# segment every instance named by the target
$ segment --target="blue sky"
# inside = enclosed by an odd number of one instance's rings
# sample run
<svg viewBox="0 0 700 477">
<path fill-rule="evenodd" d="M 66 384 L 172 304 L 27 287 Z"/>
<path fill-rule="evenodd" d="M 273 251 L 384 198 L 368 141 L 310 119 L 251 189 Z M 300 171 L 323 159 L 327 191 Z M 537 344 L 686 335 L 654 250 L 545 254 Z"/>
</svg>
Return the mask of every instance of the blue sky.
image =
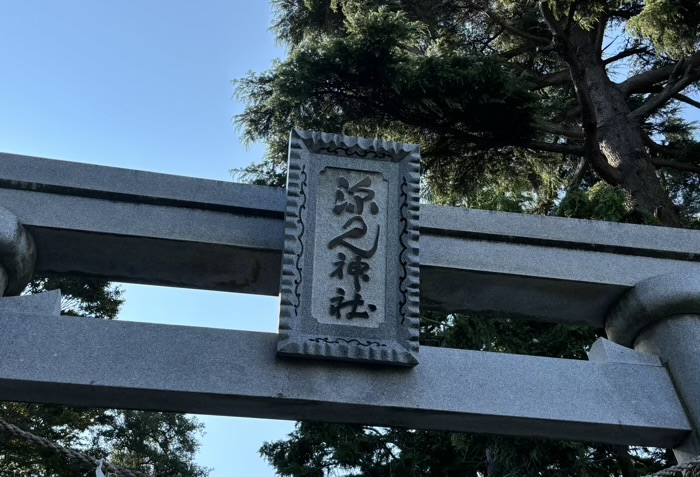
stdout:
<svg viewBox="0 0 700 477">
<path fill-rule="evenodd" d="M 232 125 L 232 118 L 243 106 L 234 100 L 231 80 L 269 67 L 274 58 L 284 56 L 268 30 L 272 17 L 268 2 L 209 0 L 205 2 L 167 1 L 0 0 L 0 151 L 51 158 L 230 181 L 229 170 L 259 160 L 264 148 L 257 145 L 246 151 Z M 120 319 L 276 332 L 278 307 L 277 298 L 152 287 L 125 285 L 127 301 Z M 292 422 L 201 416 L 207 428 L 197 460 L 202 465 L 216 468 L 211 477 L 236 476 L 271 476 L 275 474 L 256 452 L 264 440 L 280 439 L 293 429 Z"/>
</svg>

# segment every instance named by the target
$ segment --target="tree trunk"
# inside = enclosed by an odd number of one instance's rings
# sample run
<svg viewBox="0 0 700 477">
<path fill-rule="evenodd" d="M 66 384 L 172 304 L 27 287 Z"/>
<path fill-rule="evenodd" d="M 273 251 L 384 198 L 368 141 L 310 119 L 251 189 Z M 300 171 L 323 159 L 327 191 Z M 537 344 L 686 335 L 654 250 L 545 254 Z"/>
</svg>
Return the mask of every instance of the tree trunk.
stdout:
<svg viewBox="0 0 700 477">
<path fill-rule="evenodd" d="M 621 446 L 617 445 L 612 447 L 612 453 L 616 458 L 621 471 L 622 477 L 637 477 L 637 473 L 634 468 L 634 463 L 631 457 L 627 446 Z"/>
<path fill-rule="evenodd" d="M 612 185 L 620 185 L 630 194 L 637 208 L 656 217 L 667 226 L 680 227 L 680 219 L 674 205 L 660 182 L 642 139 L 641 125 L 630 117 L 631 111 L 625 96 L 609 78 L 600 55 L 599 43 L 602 39 L 596 29 L 587 32 L 574 24 L 568 31 L 563 31 L 563 26 L 550 17 L 548 22 L 553 31 L 555 44 L 559 53 L 568 65 L 577 96 L 582 108 L 582 122 L 589 159 L 592 166 L 601 178 Z"/>
<path fill-rule="evenodd" d="M 674 206 L 658 177 L 642 139 L 640 125 L 629 118 L 631 112 L 624 96 L 608 78 L 602 65 L 597 65 L 589 74 L 588 82 L 596 123 L 593 139 L 596 148 L 605 157 L 607 165 L 613 168 L 618 174 L 618 182 L 633 198 L 638 208 L 657 217 L 665 225 L 680 227 L 680 221 Z M 599 78 L 592 79 L 592 75 Z"/>
<path fill-rule="evenodd" d="M 487 468 L 486 477 L 496 477 L 498 472 L 498 468 L 496 460 L 494 456 L 494 451 L 490 448 L 486 448 L 486 454 Z"/>
</svg>

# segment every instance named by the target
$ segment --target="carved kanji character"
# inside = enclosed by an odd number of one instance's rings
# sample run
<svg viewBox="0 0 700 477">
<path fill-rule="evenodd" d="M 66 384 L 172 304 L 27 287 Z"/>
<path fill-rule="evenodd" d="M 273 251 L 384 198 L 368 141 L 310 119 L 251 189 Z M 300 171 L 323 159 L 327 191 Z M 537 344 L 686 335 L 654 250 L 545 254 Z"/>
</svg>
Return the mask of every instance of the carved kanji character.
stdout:
<svg viewBox="0 0 700 477">
<path fill-rule="evenodd" d="M 330 276 L 331 277 L 336 277 L 342 279 L 344 271 L 345 265 L 346 255 L 340 252 L 339 251 L 338 255 L 338 261 L 333 262 L 334 269 Z"/>
<path fill-rule="evenodd" d="M 373 245 L 370 249 L 364 250 L 355 245 L 350 243 L 347 239 L 355 239 L 364 237 L 367 232 L 367 226 L 362 217 L 357 216 L 350 219 L 344 224 L 342 228 L 347 229 L 354 223 L 358 225 L 330 241 L 328 245 L 328 249 L 333 249 L 338 246 L 344 246 L 352 252 L 361 257 L 366 259 L 370 258 L 376 253 L 380 231 L 380 226 L 378 225 Z"/>
<path fill-rule="evenodd" d="M 362 214 L 364 209 L 364 204 L 369 201 L 370 207 L 370 212 L 374 215 L 378 214 L 379 209 L 377 205 L 373 200 L 375 196 L 375 192 L 370 188 L 371 184 L 371 178 L 367 176 L 351 187 L 349 181 L 344 177 L 339 177 L 337 181 L 338 187 L 336 192 L 335 205 L 332 211 L 337 215 L 347 212 L 354 214 Z"/>
<path fill-rule="evenodd" d="M 360 280 L 367 282 L 369 281 L 369 275 L 366 273 L 369 271 L 370 267 L 369 263 L 362 261 L 362 259 L 359 255 L 355 255 L 355 257 L 348 265 L 347 270 L 348 274 L 354 278 L 354 288 L 356 292 L 360 292 L 361 288 Z"/>
<path fill-rule="evenodd" d="M 341 318 L 341 311 L 345 308 L 350 307 L 350 309 L 345 316 L 348 319 L 361 318 L 368 319 L 370 314 L 366 311 L 358 311 L 360 307 L 365 304 L 364 300 L 360 294 L 356 292 L 351 300 L 345 300 L 345 291 L 342 287 L 336 289 L 337 296 L 331 298 L 330 310 L 330 314 L 339 319 Z M 372 312 L 376 311 L 376 306 L 371 304 L 366 307 Z"/>
</svg>

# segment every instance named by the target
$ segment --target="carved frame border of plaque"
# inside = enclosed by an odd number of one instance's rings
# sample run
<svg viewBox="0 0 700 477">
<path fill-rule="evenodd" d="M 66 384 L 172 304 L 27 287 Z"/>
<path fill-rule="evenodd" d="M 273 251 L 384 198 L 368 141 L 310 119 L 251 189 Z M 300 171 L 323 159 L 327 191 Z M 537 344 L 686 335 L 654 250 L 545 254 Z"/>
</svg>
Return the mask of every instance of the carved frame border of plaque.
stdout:
<svg viewBox="0 0 700 477">
<path fill-rule="evenodd" d="M 403 366 L 416 366 L 419 346 L 419 200 L 420 160 L 419 147 L 415 145 L 314 132 L 292 130 L 290 138 L 285 223 L 285 235 L 280 292 L 281 303 L 277 352 L 282 356 L 299 356 L 350 361 L 377 362 Z M 385 223 L 383 262 L 379 252 L 379 264 L 385 263 L 384 274 L 375 277 L 385 293 L 382 321 L 358 320 L 335 324 L 332 317 L 314 318 L 313 309 L 319 310 L 326 306 L 324 302 L 314 305 L 313 275 L 314 267 L 319 268 L 316 246 L 322 247 L 320 253 L 329 254 L 330 244 L 321 243 L 319 237 L 330 227 L 316 226 L 317 214 L 331 215 L 318 208 L 319 201 L 332 208 L 334 199 L 319 196 L 322 185 L 327 188 L 332 178 L 350 184 L 338 174 L 372 177 L 384 188 L 386 214 L 385 221 L 375 204 L 371 203 L 371 213 L 378 214 L 376 236 L 380 237 L 379 225 Z M 370 283 L 369 272 L 362 279 Z M 382 289 L 374 286 L 373 290 L 381 294 Z M 359 278 L 355 277 L 355 292 Z M 324 273 L 330 268 L 324 265 Z M 365 231 L 369 230 L 362 220 Z"/>
</svg>

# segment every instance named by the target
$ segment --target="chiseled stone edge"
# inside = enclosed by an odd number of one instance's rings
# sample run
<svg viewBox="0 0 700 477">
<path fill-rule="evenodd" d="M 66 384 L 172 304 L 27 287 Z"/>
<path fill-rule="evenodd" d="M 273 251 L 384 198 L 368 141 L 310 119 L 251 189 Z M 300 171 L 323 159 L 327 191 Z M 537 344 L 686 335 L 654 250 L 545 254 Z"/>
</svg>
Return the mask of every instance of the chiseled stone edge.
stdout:
<svg viewBox="0 0 700 477">
<path fill-rule="evenodd" d="M 663 366 L 659 357 L 652 354 L 637 351 L 611 341 L 600 336 L 593 344 L 587 353 L 589 361 L 599 363 L 620 363 L 638 365 Z"/>
<path fill-rule="evenodd" d="M 691 314 L 700 314 L 700 273 L 674 273 L 661 275 L 641 281 L 623 295 L 620 299 L 610 310 L 606 318 L 605 328 L 609 340 L 627 346 L 632 346 L 639 333 L 648 326 L 660 320 L 678 315 Z"/>
<path fill-rule="evenodd" d="M 411 367 L 417 365 L 418 361 L 411 351 L 396 341 L 357 339 L 342 337 L 319 337 L 308 335 L 301 335 L 295 339 L 290 338 L 278 343 L 278 354 L 284 356 L 299 356 L 313 358 L 331 358 L 339 360 L 362 362 L 371 362 L 391 364 Z"/>
<path fill-rule="evenodd" d="M 343 360 L 376 362 L 414 367 L 418 362 L 414 354 L 419 352 L 419 263 L 418 258 L 420 153 L 417 145 L 323 133 L 292 130 L 290 135 L 285 222 L 285 234 L 280 289 L 280 314 L 277 353 L 282 356 L 328 357 Z M 298 322 L 298 311 L 300 304 L 299 288 L 302 280 L 303 244 L 302 240 L 305 233 L 305 220 L 307 176 L 301 156 L 302 147 L 317 153 L 364 157 L 373 154 L 372 159 L 384 159 L 400 163 L 402 185 L 401 190 L 406 193 L 405 201 L 402 205 L 401 219 L 404 225 L 400 240 L 404 248 L 400 255 L 404 271 L 399 286 L 404 297 L 399 306 L 400 314 L 398 318 L 406 331 L 407 348 L 396 342 L 381 342 L 382 346 L 368 346 L 350 339 L 330 337 L 301 336 L 293 337 L 290 333 Z"/>
<path fill-rule="evenodd" d="M 407 332 L 408 351 L 412 353 L 419 353 L 419 279 L 420 275 L 419 262 L 419 208 L 420 154 L 418 145 L 413 145 L 402 161 L 401 168 L 402 191 L 401 220 L 403 227 L 400 239 L 402 250 L 400 257 L 403 270 L 399 286 L 404 298 L 399 305 L 401 321 Z"/>
<path fill-rule="evenodd" d="M 368 157 L 375 159 L 385 159 L 394 162 L 399 162 L 409 155 L 418 153 L 418 145 L 382 140 L 376 138 L 372 139 L 319 132 L 292 130 L 292 136 L 297 136 L 312 153 L 337 154 L 341 153 L 348 156 L 355 156 L 363 158 Z"/>
<path fill-rule="evenodd" d="M 305 232 L 304 228 L 306 196 L 304 190 L 307 178 L 301 156 L 301 149 L 305 147 L 299 135 L 293 130 L 290 137 L 290 143 L 287 181 L 286 188 L 287 196 L 285 218 L 285 234 L 281 272 L 280 289 L 280 311 L 278 345 L 279 354 L 292 339 L 290 333 L 298 320 L 298 309 L 300 305 L 300 298 L 299 289 L 302 279 L 300 263 L 301 265 L 304 253 L 302 240 Z"/>
<path fill-rule="evenodd" d="M 32 295 L 4 297 L 0 300 L 0 317 L 29 314 L 60 317 L 61 311 L 61 291 L 57 289 Z"/>
</svg>

